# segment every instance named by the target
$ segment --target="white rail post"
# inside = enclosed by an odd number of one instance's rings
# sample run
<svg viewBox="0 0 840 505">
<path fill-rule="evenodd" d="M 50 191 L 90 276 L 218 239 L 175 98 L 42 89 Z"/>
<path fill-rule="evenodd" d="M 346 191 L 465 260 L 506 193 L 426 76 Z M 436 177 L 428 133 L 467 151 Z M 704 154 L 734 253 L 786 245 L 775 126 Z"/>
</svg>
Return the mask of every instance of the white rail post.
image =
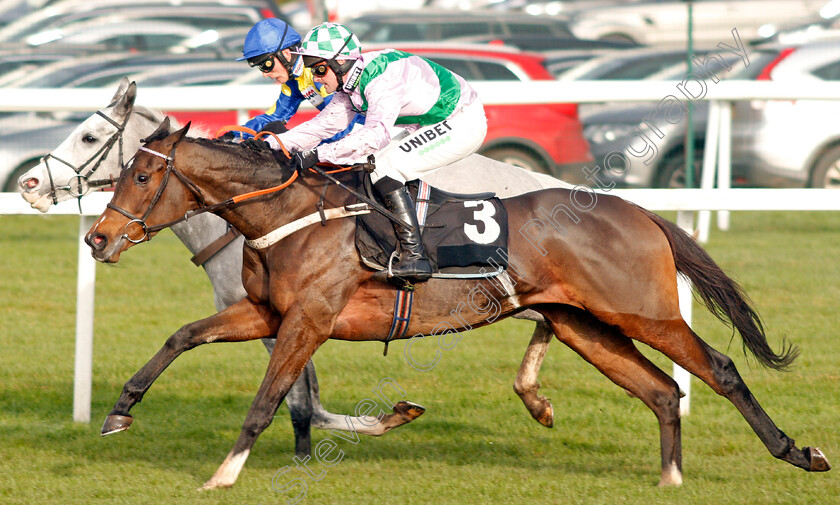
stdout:
<svg viewBox="0 0 840 505">
<path fill-rule="evenodd" d="M 94 299 L 95 291 L 95 272 L 96 262 L 91 255 L 88 247 L 84 240 L 85 235 L 95 221 L 96 217 L 81 215 L 80 220 L 78 247 L 78 257 L 75 360 L 74 375 L 73 418 L 76 422 L 90 423 L 91 413 L 93 341 Z"/>
<path fill-rule="evenodd" d="M 710 100 L 709 107 L 703 160 L 700 189 L 713 189 L 715 184 L 715 177 L 717 166 L 718 144 L 718 138 L 720 130 L 720 111 L 721 105 L 719 101 L 715 100 Z M 707 243 L 709 239 L 711 216 L 711 211 L 707 210 L 700 210 L 698 216 L 698 221 L 697 225 L 698 233 L 698 241 L 701 243 Z"/>
<path fill-rule="evenodd" d="M 237 109 L 236 112 L 236 120 L 237 124 L 242 125 L 244 125 L 250 118 L 247 109 Z"/>
<path fill-rule="evenodd" d="M 720 115 L 719 147 L 718 161 L 719 163 L 717 185 L 718 189 L 729 189 L 731 186 L 731 134 L 732 101 L 726 101 L 721 104 Z M 718 229 L 725 231 L 729 229 L 730 219 L 730 212 L 727 210 L 719 210 L 717 216 Z"/>
</svg>

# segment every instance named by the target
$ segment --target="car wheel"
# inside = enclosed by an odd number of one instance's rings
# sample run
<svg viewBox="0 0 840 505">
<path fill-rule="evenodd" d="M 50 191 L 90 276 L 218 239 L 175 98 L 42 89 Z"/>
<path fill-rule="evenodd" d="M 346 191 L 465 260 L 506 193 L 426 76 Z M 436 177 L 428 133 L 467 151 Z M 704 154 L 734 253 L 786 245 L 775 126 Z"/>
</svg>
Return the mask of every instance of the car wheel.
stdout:
<svg viewBox="0 0 840 505">
<path fill-rule="evenodd" d="M 492 159 L 511 165 L 533 172 L 548 174 L 549 171 L 544 162 L 536 155 L 528 151 L 522 149 L 510 147 L 500 147 L 490 149 L 479 154 L 481 154 Z"/>
<path fill-rule="evenodd" d="M 682 188 L 686 187 L 686 159 L 683 152 L 679 152 L 667 156 L 667 161 L 664 162 L 656 181 L 656 186 L 662 188 Z M 695 151 L 695 158 L 693 174 L 693 187 L 699 187 L 701 178 L 703 154 L 702 151 Z"/>
<path fill-rule="evenodd" d="M 811 188 L 840 189 L 840 145 L 831 148 L 822 155 L 814 166 L 809 184 Z"/>
<path fill-rule="evenodd" d="M 38 165 L 40 159 L 33 159 L 18 166 L 8 177 L 3 186 L 3 192 L 13 192 L 22 193 L 21 189 L 17 184 L 18 179 L 25 173 L 32 168 Z"/>
</svg>

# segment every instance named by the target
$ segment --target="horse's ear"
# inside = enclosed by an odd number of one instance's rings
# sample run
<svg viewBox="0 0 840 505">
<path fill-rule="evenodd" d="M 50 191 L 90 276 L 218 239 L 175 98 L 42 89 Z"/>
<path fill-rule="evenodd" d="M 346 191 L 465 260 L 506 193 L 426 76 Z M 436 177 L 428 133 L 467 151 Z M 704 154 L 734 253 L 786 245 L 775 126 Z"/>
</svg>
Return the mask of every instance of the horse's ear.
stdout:
<svg viewBox="0 0 840 505">
<path fill-rule="evenodd" d="M 187 134 L 191 126 L 191 121 L 190 121 L 180 130 L 179 134 L 180 133 L 176 141 L 176 144 L 180 142 Z"/>
<path fill-rule="evenodd" d="M 167 146 L 171 142 L 172 149 L 176 146 L 185 138 L 188 131 L 191 125 L 191 122 L 188 122 L 184 127 L 177 131 L 171 133 L 166 139 L 165 143 Z"/>
<path fill-rule="evenodd" d="M 113 115 L 117 118 L 125 118 L 130 115 L 133 109 L 136 97 L 136 83 L 132 82 L 127 86 L 124 94 L 113 104 Z"/>
<path fill-rule="evenodd" d="M 125 93 L 130 83 L 128 77 L 123 77 L 120 82 L 117 89 L 108 106 L 109 107 L 114 106 L 117 102 Z"/>
<path fill-rule="evenodd" d="M 140 140 L 143 143 L 147 143 L 165 138 L 169 135 L 170 124 L 170 120 L 168 115 L 161 123 L 156 130 L 146 137 Z"/>
</svg>

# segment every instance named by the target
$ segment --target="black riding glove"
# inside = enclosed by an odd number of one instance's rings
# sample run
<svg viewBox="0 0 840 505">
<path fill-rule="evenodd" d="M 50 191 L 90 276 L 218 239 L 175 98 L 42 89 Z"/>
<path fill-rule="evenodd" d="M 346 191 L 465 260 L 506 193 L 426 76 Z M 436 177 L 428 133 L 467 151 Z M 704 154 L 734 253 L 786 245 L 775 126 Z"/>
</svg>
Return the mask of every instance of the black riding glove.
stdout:
<svg viewBox="0 0 840 505">
<path fill-rule="evenodd" d="M 297 169 L 298 173 L 301 177 L 305 177 L 310 168 L 316 165 L 319 161 L 317 151 L 316 149 L 310 149 L 312 150 L 297 152 L 292 155 L 292 164 Z"/>
<path fill-rule="evenodd" d="M 256 151 L 265 151 L 269 152 L 273 150 L 272 149 L 269 143 L 265 141 L 261 140 L 256 140 L 252 138 L 242 141 L 240 145 L 248 149 Z"/>
<path fill-rule="evenodd" d="M 271 132 L 276 134 L 280 134 L 284 133 L 288 131 L 285 120 L 280 120 L 274 121 L 268 123 L 262 127 L 261 131 L 266 131 Z"/>
<path fill-rule="evenodd" d="M 218 139 L 226 142 L 230 142 L 234 140 L 236 137 L 236 133 L 233 131 L 229 131 L 219 137 L 218 138 Z"/>
</svg>

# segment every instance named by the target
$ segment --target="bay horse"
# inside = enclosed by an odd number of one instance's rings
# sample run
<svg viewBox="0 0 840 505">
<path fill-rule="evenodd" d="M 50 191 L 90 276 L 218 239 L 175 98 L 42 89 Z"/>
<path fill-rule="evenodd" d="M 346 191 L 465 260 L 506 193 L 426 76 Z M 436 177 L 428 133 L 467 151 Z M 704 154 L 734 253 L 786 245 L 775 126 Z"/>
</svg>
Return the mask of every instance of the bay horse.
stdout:
<svg viewBox="0 0 840 505">
<path fill-rule="evenodd" d="M 123 153 L 136 153 L 143 138 L 153 132 L 165 117 L 160 111 L 135 106 L 136 84 L 123 77 L 108 106 L 87 118 L 52 152 L 19 179 L 22 197 L 40 212 L 47 212 L 53 204 L 72 198 L 79 198 L 97 189 L 113 186 L 124 166 Z M 212 283 L 215 309 L 221 310 L 243 299 L 247 295 L 241 281 L 243 237 L 235 237 L 211 255 L 204 252 L 230 235 L 230 225 L 217 216 L 207 213 L 173 226 L 172 231 L 197 258 L 203 255 L 207 258 L 198 262 Z M 295 454 L 302 458 L 311 455 L 311 427 L 326 430 L 347 430 L 347 415 L 330 412 L 321 405 L 315 365 L 310 361 L 286 398 L 295 437 Z M 357 416 L 349 416 L 359 434 L 378 436 L 415 419 L 425 410 L 414 402 L 401 401 L 393 406 L 393 412 L 382 416 L 377 423 L 360 423 Z M 270 355 L 275 343 L 274 337 L 261 340 Z"/>
<path fill-rule="evenodd" d="M 544 316 L 554 335 L 617 384 L 643 401 L 655 413 L 660 425 L 661 485 L 682 483 L 679 389 L 675 381 L 639 352 L 634 339 L 661 352 L 732 402 L 773 456 L 808 471 L 829 471 L 828 461 L 818 448 L 800 448 L 773 423 L 749 390 L 729 357 L 710 347 L 680 317 L 676 274 L 686 275 L 709 310 L 739 331 L 745 348 L 763 365 L 780 370 L 790 366 L 799 351 L 787 345 L 778 354 L 770 348 L 759 318 L 742 290 L 689 235 L 659 216 L 614 196 L 590 193 L 591 205 L 582 205 L 574 190 L 549 188 L 504 200 L 511 228 L 521 236 L 508 244 L 507 282 L 493 283 L 490 279 L 432 280 L 416 285 L 414 310 L 406 335 L 448 335 L 492 323 L 529 308 Z M 352 341 L 381 340 L 391 322 L 395 288 L 372 279 L 374 272 L 361 264 L 354 245 L 355 221 L 342 218 L 303 228 L 271 245 L 256 248 L 263 236 L 313 213 L 322 198 L 326 209 L 343 209 L 356 202 L 351 195 L 318 177 L 298 178 L 286 155 L 255 152 L 217 141 L 185 138 L 189 125 L 171 134 L 166 120 L 121 176 L 113 200 L 85 237 L 96 260 L 115 264 L 124 251 L 192 213 L 211 211 L 237 227 L 247 237 L 242 274 L 248 297 L 210 317 L 186 325 L 169 337 L 165 345 L 128 381 L 102 428 L 103 435 L 127 429 L 133 420 L 129 412 L 168 365 L 183 352 L 204 343 L 243 341 L 275 336 L 277 341 L 264 377 L 233 448 L 203 489 L 233 486 L 258 436 L 271 423 L 274 413 L 311 356 L 329 338 Z M 470 300 L 469 308 L 452 317 L 453 303 Z M 570 219 L 560 224 L 561 211 Z"/>
<path fill-rule="evenodd" d="M 143 138 L 151 134 L 165 118 L 163 112 L 136 105 L 137 85 L 123 77 L 108 105 L 85 120 L 54 150 L 37 165 L 20 177 L 18 184 L 26 201 L 41 212 L 47 212 L 53 204 L 72 198 L 79 198 L 102 187 L 113 186 L 124 165 L 124 153 L 136 153 Z M 550 176 L 528 172 L 476 155 L 425 177 L 426 181 L 439 188 L 473 192 L 494 191 L 500 196 L 510 196 L 548 187 L 573 187 Z M 326 430 L 347 430 L 347 416 L 330 412 L 321 406 L 315 365 L 310 361 L 285 399 L 294 429 L 296 454 L 302 458 L 311 453 L 310 427 Z M 537 394 L 539 388 L 538 373 L 552 336 L 551 330 L 538 314 L 524 311 L 519 317 L 535 320 L 537 324 L 514 383 L 514 389 L 534 419 L 548 427 L 553 427 L 553 410 L 549 400 Z M 241 281 L 243 237 L 239 236 L 200 263 L 211 282 L 216 309 L 220 311 L 244 298 L 246 293 Z M 205 213 L 172 226 L 173 232 L 197 258 L 231 233 L 229 225 L 216 215 Z M 392 413 L 385 416 L 377 423 L 361 423 L 355 415 L 349 417 L 359 434 L 377 436 L 414 419 L 424 411 L 412 402 L 397 402 Z M 262 340 L 270 356 L 275 341 L 273 337 Z M 207 133 L 192 127 L 190 135 L 203 136 Z M 478 170 L 486 177 L 474 177 Z"/>
</svg>

